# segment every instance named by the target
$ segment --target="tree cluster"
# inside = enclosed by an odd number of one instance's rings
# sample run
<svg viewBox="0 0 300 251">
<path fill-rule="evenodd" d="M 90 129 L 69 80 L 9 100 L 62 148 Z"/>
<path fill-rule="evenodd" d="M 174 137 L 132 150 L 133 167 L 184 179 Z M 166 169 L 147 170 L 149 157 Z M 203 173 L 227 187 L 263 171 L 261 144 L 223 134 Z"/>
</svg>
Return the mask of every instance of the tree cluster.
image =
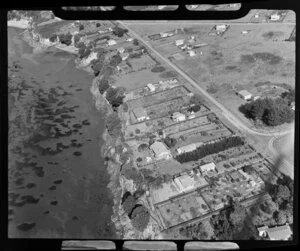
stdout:
<svg viewBox="0 0 300 251">
<path fill-rule="evenodd" d="M 290 89 L 287 91 L 282 93 L 281 96 L 288 104 L 289 105 L 293 102 L 295 102 L 295 91 L 294 89 Z"/>
<path fill-rule="evenodd" d="M 269 126 L 276 126 L 285 123 L 289 123 L 293 120 L 294 116 L 293 112 L 288 105 L 288 103 L 285 99 L 281 98 L 272 99 L 268 98 L 260 99 L 247 103 L 243 104 L 239 109 L 245 116 L 251 119 L 256 120 L 260 120 L 265 124 Z"/>
<path fill-rule="evenodd" d="M 214 234 L 213 229 L 209 221 L 203 221 L 205 222 L 200 222 L 196 224 L 189 225 L 185 227 L 180 228 L 179 232 L 182 236 L 196 240 L 210 240 Z"/>
<path fill-rule="evenodd" d="M 64 44 L 68 46 L 72 44 L 72 35 L 69 33 L 65 34 L 61 34 L 57 35 L 59 36 L 59 39 L 60 43 Z"/>
<path fill-rule="evenodd" d="M 114 87 L 109 87 L 106 92 L 106 98 L 110 104 L 111 104 L 114 109 L 118 108 L 123 102 L 125 90 L 125 88 L 120 87 L 112 88 Z"/>
<path fill-rule="evenodd" d="M 199 105 L 195 105 L 193 106 L 189 108 L 188 107 L 188 112 L 197 112 L 201 110 L 201 106 Z"/>
<path fill-rule="evenodd" d="M 106 125 L 108 132 L 111 136 L 115 137 L 121 134 L 121 121 L 119 117 L 115 113 L 111 113 L 107 118 L 106 121 Z"/>
<path fill-rule="evenodd" d="M 203 98 L 200 94 L 196 93 L 191 97 L 190 102 L 192 104 L 194 104 L 200 106 L 204 103 L 204 99 Z"/>
<path fill-rule="evenodd" d="M 103 68 L 104 66 L 105 57 L 103 53 L 98 52 L 97 59 L 92 60 L 91 65 L 92 70 L 93 69 L 95 77 L 96 75 L 97 77 Z"/>
<path fill-rule="evenodd" d="M 226 207 L 220 211 L 220 213 L 211 217 L 211 224 L 213 225 L 216 238 L 220 240 L 240 240 L 242 239 L 246 240 L 253 239 L 257 238 L 256 230 L 253 224 L 249 220 L 247 215 L 246 208 L 238 202 L 231 200 L 228 207 Z"/>
<path fill-rule="evenodd" d="M 121 37 L 126 33 L 129 31 L 127 29 L 123 29 L 117 26 L 115 28 L 114 26 L 112 33 L 116 36 Z"/>
<path fill-rule="evenodd" d="M 176 160 L 180 162 L 181 163 L 183 163 L 191 161 L 195 161 L 204 157 L 208 155 L 217 153 L 233 147 L 238 147 L 236 146 L 244 145 L 244 142 L 241 137 L 237 136 L 232 136 L 234 137 L 228 137 L 220 140 L 220 141 L 198 147 L 196 150 L 189 152 L 183 153 L 179 155 L 176 156 Z"/>
<path fill-rule="evenodd" d="M 52 34 L 49 38 L 50 43 L 51 42 L 55 42 L 57 39 L 58 35 L 56 34 Z"/>
<path fill-rule="evenodd" d="M 144 206 L 140 205 L 136 205 L 136 206 L 133 210 L 130 217 L 132 222 L 132 225 L 138 230 L 142 232 L 147 226 L 149 222 L 150 216 L 150 215 L 148 211 Z"/>
<path fill-rule="evenodd" d="M 173 138 L 166 136 L 168 137 L 164 138 L 164 140 L 163 140 L 166 145 L 170 148 L 174 147 L 176 145 L 177 141 L 175 138 Z"/>
<path fill-rule="evenodd" d="M 91 49 L 93 48 L 90 46 L 86 46 L 83 42 L 79 42 L 81 43 L 78 43 L 77 47 L 79 48 L 78 53 L 80 59 L 87 58 L 90 54 L 92 51 Z"/>
</svg>

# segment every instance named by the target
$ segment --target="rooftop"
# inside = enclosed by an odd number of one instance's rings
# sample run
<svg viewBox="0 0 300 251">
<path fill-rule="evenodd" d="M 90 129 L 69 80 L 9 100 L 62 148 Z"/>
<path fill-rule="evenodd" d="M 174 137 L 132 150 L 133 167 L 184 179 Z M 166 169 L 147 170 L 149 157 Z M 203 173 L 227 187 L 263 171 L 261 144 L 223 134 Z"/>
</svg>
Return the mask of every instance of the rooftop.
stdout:
<svg viewBox="0 0 300 251">
<path fill-rule="evenodd" d="M 185 175 L 180 176 L 177 178 L 180 182 L 181 183 L 183 188 L 185 189 L 189 187 L 194 184 L 194 179 L 187 174 L 183 174 Z"/>
<path fill-rule="evenodd" d="M 240 95 L 244 96 L 253 95 L 251 93 L 246 90 L 242 90 L 238 92 Z"/>
<path fill-rule="evenodd" d="M 149 147 L 154 151 L 155 155 L 159 155 L 163 153 L 169 152 L 169 151 L 166 147 L 162 142 L 157 141 L 155 142 Z"/>
<path fill-rule="evenodd" d="M 292 234 L 292 232 L 289 226 L 290 225 L 282 225 L 284 226 L 275 227 L 266 229 L 266 233 L 267 232 L 270 239 L 276 240 L 280 240 L 289 238 Z"/>
</svg>

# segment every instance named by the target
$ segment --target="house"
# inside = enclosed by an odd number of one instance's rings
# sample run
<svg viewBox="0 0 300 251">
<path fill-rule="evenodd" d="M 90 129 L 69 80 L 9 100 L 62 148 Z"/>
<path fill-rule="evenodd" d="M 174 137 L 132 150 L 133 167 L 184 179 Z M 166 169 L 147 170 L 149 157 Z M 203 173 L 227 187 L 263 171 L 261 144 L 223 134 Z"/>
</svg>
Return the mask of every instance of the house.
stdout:
<svg viewBox="0 0 300 251">
<path fill-rule="evenodd" d="M 121 53 L 120 55 L 123 61 L 127 59 L 129 57 L 129 53 Z"/>
<path fill-rule="evenodd" d="M 190 5 L 191 10 L 192 9 L 195 9 L 199 6 L 197 5 Z"/>
<path fill-rule="evenodd" d="M 252 94 L 246 90 L 242 90 L 238 92 L 238 95 L 245 100 L 250 100 L 252 98 Z"/>
<path fill-rule="evenodd" d="M 123 47 L 121 47 L 116 50 L 120 53 L 124 53 L 125 52 L 125 48 Z"/>
<path fill-rule="evenodd" d="M 226 31 L 227 26 L 224 24 L 219 24 L 221 25 L 216 25 L 215 27 L 216 31 L 222 32 Z"/>
<path fill-rule="evenodd" d="M 128 42 L 134 41 L 133 40 L 133 38 L 130 37 L 125 40 Z"/>
<path fill-rule="evenodd" d="M 195 114 L 193 113 L 191 113 L 188 117 L 188 119 L 192 119 L 195 118 Z"/>
<path fill-rule="evenodd" d="M 200 170 L 203 172 L 214 170 L 215 170 L 215 165 L 212 161 L 211 163 L 208 163 L 204 165 L 200 166 Z"/>
<path fill-rule="evenodd" d="M 140 122 L 146 119 L 147 119 L 147 114 L 145 110 L 141 107 L 137 107 L 133 109 L 133 112 L 137 120 Z"/>
<path fill-rule="evenodd" d="M 260 98 L 260 96 L 254 96 L 253 99 L 254 101 Z"/>
<path fill-rule="evenodd" d="M 156 88 L 155 87 L 153 84 L 149 83 L 148 85 L 147 83 L 147 86 L 151 92 L 154 92 Z"/>
<path fill-rule="evenodd" d="M 184 44 L 178 47 L 183 50 L 184 50 L 184 49 L 188 47 L 186 46 L 188 45 Z"/>
<path fill-rule="evenodd" d="M 154 153 L 156 158 L 159 159 L 169 159 L 171 157 L 171 153 L 170 152 L 162 142 L 157 141 L 153 143 L 150 147 L 150 148 Z"/>
<path fill-rule="evenodd" d="M 184 39 L 180 39 L 175 41 L 176 46 L 179 46 L 184 44 Z"/>
<path fill-rule="evenodd" d="M 248 30 L 244 30 L 243 32 L 242 30 L 242 34 L 248 34 L 250 32 Z"/>
<path fill-rule="evenodd" d="M 295 110 L 295 102 L 291 102 L 290 106 L 292 110 L 296 111 Z"/>
<path fill-rule="evenodd" d="M 280 18 L 280 14 L 279 16 L 276 12 L 276 14 L 272 14 L 270 17 L 271 21 L 278 21 Z"/>
<path fill-rule="evenodd" d="M 263 237 L 267 237 L 271 240 L 288 240 L 292 234 L 292 232 L 289 225 L 288 224 L 281 226 L 277 226 L 270 228 L 268 226 L 264 226 L 257 228 L 258 232 L 259 232 L 259 236 Z"/>
<path fill-rule="evenodd" d="M 107 41 L 108 45 L 111 46 L 117 44 L 117 42 L 115 40 L 111 39 Z"/>
<path fill-rule="evenodd" d="M 197 147 L 196 144 L 188 144 L 190 145 L 183 146 L 177 149 L 177 153 L 179 154 L 189 152 L 196 150 Z"/>
<path fill-rule="evenodd" d="M 180 122 L 185 120 L 185 115 L 179 112 L 174 112 L 172 115 L 172 119 L 177 122 Z"/>
<path fill-rule="evenodd" d="M 195 51 L 191 50 L 188 51 L 188 52 L 191 57 L 196 55 Z"/>
<path fill-rule="evenodd" d="M 187 174 L 186 174 L 179 176 L 174 179 L 174 183 L 175 183 L 180 192 L 187 192 L 193 189 L 194 189 L 194 179 Z"/>
</svg>

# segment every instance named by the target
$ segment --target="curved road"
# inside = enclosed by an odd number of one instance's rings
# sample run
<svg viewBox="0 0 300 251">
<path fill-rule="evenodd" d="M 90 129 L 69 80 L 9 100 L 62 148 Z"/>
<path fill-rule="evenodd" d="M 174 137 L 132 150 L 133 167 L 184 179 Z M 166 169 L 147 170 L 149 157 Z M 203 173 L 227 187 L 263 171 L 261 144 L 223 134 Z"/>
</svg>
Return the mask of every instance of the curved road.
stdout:
<svg viewBox="0 0 300 251">
<path fill-rule="evenodd" d="M 123 22 L 118 20 L 117 22 L 127 29 L 133 36 L 139 40 L 144 44 L 156 55 L 163 61 L 172 68 L 176 71 L 192 85 L 197 89 L 208 99 L 216 106 L 220 109 L 225 117 L 234 125 L 238 128 L 251 134 L 254 134 L 264 136 L 279 136 L 284 135 L 290 132 L 290 130 L 275 132 L 262 132 L 256 131 L 248 127 L 227 109 L 221 104 L 218 102 L 209 94 L 201 87 L 189 76 L 174 64 L 171 62 L 152 47 L 150 43 L 145 40 Z"/>
</svg>

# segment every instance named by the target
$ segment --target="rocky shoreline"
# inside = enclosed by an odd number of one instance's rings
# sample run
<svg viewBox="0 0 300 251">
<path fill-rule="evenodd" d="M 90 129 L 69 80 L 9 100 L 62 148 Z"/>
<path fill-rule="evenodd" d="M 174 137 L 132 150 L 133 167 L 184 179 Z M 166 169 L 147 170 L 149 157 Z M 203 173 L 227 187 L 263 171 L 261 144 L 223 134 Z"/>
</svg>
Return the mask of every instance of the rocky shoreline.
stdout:
<svg viewBox="0 0 300 251">
<path fill-rule="evenodd" d="M 124 211 L 121 205 L 121 200 L 124 193 L 128 191 L 133 193 L 137 190 L 132 180 L 127 179 L 119 172 L 122 165 L 119 159 L 120 155 L 116 151 L 115 146 L 121 145 L 125 148 L 120 137 L 114 138 L 109 135 L 106 128 L 102 136 L 105 144 L 101 146 L 100 152 L 102 157 L 106 160 L 105 163 L 110 179 L 107 187 L 108 187 L 112 194 L 114 204 L 111 219 L 114 223 L 116 231 L 117 238 L 134 239 L 162 239 L 159 227 L 155 219 L 152 216 L 147 227 L 143 232 L 140 232 L 133 227 L 128 216 Z M 99 91 L 98 86 L 98 81 L 102 76 L 98 76 L 93 79 L 90 90 L 94 100 L 96 109 L 100 112 L 105 119 L 114 111 L 111 106 L 105 98 Z M 37 41 L 32 37 L 37 34 L 33 31 L 30 33 L 27 29 L 23 34 L 23 39 L 27 42 L 34 48 L 34 52 L 37 53 L 45 50 L 54 45 L 49 45 L 41 41 Z M 76 67 L 91 74 L 91 70 L 87 67 L 82 67 L 79 60 L 75 60 Z M 140 204 L 146 204 L 146 199 L 140 198 Z"/>
</svg>

